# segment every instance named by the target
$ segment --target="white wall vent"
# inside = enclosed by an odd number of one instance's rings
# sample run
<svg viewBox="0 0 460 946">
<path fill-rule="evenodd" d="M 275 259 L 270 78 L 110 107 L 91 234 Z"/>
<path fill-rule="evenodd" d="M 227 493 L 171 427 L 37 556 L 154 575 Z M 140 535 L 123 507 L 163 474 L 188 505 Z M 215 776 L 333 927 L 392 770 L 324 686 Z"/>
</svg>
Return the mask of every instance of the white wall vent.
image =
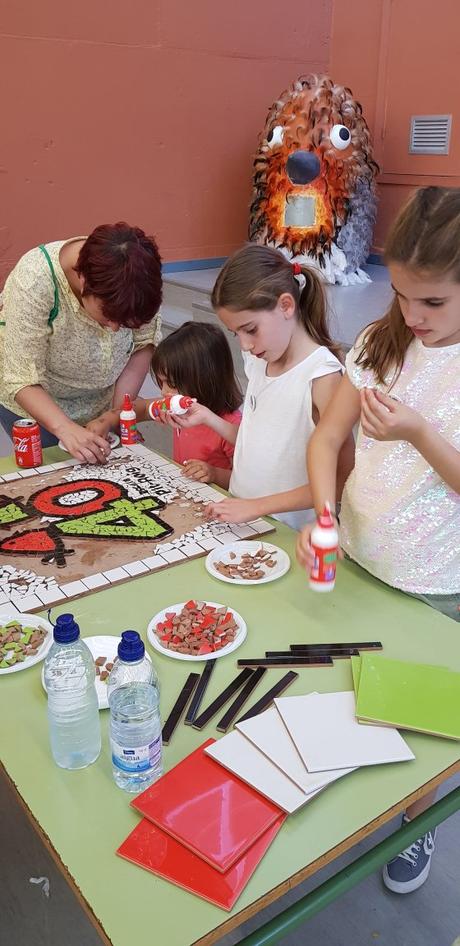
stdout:
<svg viewBox="0 0 460 946">
<path fill-rule="evenodd" d="M 448 154 L 452 119 L 452 115 L 417 115 L 411 117 L 409 151 L 409 153 L 416 154 Z"/>
</svg>

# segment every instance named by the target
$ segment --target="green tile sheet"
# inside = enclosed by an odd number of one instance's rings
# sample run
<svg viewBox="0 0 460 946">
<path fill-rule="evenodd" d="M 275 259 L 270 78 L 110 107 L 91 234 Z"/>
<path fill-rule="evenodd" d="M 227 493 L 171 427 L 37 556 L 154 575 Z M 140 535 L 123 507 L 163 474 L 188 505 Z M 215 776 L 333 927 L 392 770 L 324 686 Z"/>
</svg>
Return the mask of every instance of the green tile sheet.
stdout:
<svg viewBox="0 0 460 946">
<path fill-rule="evenodd" d="M 366 652 L 361 654 L 361 663 L 353 667 L 354 687 L 358 686 L 356 714 L 359 719 L 380 723 L 460 740 L 460 673 L 439 666 L 401 661 Z"/>
</svg>

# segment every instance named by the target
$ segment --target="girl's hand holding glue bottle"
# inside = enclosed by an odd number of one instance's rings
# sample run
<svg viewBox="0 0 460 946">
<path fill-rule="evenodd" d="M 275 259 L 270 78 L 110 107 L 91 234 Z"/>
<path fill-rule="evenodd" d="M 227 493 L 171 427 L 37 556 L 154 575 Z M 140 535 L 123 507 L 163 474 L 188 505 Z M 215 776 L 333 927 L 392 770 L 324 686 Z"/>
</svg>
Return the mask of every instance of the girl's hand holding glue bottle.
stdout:
<svg viewBox="0 0 460 946">
<path fill-rule="evenodd" d="M 322 511 L 318 516 L 316 523 L 309 523 L 301 532 L 297 542 L 296 553 L 299 563 L 309 572 L 310 578 L 310 589 L 322 592 L 333 591 L 335 584 L 337 558 L 343 558 L 343 553 L 339 546 L 338 520 L 331 513 L 330 503 L 326 502 Z"/>
</svg>

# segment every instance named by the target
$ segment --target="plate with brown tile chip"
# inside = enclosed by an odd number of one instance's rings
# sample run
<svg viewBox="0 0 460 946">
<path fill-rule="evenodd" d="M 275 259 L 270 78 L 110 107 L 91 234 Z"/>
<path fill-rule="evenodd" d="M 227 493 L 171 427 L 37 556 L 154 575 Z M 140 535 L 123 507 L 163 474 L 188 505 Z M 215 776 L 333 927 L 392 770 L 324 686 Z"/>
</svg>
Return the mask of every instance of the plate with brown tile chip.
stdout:
<svg viewBox="0 0 460 946">
<path fill-rule="evenodd" d="M 228 583 L 242 585 L 259 585 L 273 581 L 285 575 L 290 567 L 290 557 L 283 549 L 266 542 L 241 540 L 212 550 L 208 555 L 205 561 L 207 571 L 215 578 Z"/>
<path fill-rule="evenodd" d="M 95 682 L 99 705 L 99 709 L 104 709 L 108 708 L 107 688 L 107 683 L 110 671 L 117 655 L 117 649 L 121 639 L 121 636 L 101 635 L 96 636 L 81 638 L 90 650 L 95 661 L 96 678 Z M 42 669 L 42 685 L 46 692 L 44 681 L 44 672 Z M 147 660 L 151 660 L 150 656 L 146 653 Z"/>
<path fill-rule="evenodd" d="M 155 615 L 149 623 L 147 631 L 148 640 L 154 649 L 165 655 L 176 659 L 188 661 L 205 661 L 224 656 L 236 650 L 245 640 L 247 633 L 247 626 L 240 614 L 223 604 L 194 599 L 188 601 L 172 605 Z"/>
<path fill-rule="evenodd" d="M 7 674 L 25 669 L 43 660 L 47 653 L 53 641 L 53 629 L 50 623 L 37 615 L 13 613 L 6 611 L 0 611 L 0 674 Z"/>
</svg>

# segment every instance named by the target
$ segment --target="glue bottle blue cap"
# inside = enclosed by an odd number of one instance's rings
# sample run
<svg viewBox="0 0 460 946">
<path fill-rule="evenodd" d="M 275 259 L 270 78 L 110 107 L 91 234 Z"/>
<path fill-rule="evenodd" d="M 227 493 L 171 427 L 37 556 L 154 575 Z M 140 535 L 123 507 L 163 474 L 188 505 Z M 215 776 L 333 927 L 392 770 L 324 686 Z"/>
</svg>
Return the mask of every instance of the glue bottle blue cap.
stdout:
<svg viewBox="0 0 460 946">
<path fill-rule="evenodd" d="M 122 631 L 121 640 L 118 646 L 118 656 L 120 660 L 128 663 L 138 661 L 144 657 L 145 651 L 145 647 L 138 632 L 133 630 L 128 630 L 123 632 Z"/>
<path fill-rule="evenodd" d="M 75 622 L 73 614 L 68 613 L 58 615 L 53 631 L 54 640 L 58 643 L 69 643 L 73 642 L 79 638 L 80 632 L 79 625 Z"/>
</svg>

